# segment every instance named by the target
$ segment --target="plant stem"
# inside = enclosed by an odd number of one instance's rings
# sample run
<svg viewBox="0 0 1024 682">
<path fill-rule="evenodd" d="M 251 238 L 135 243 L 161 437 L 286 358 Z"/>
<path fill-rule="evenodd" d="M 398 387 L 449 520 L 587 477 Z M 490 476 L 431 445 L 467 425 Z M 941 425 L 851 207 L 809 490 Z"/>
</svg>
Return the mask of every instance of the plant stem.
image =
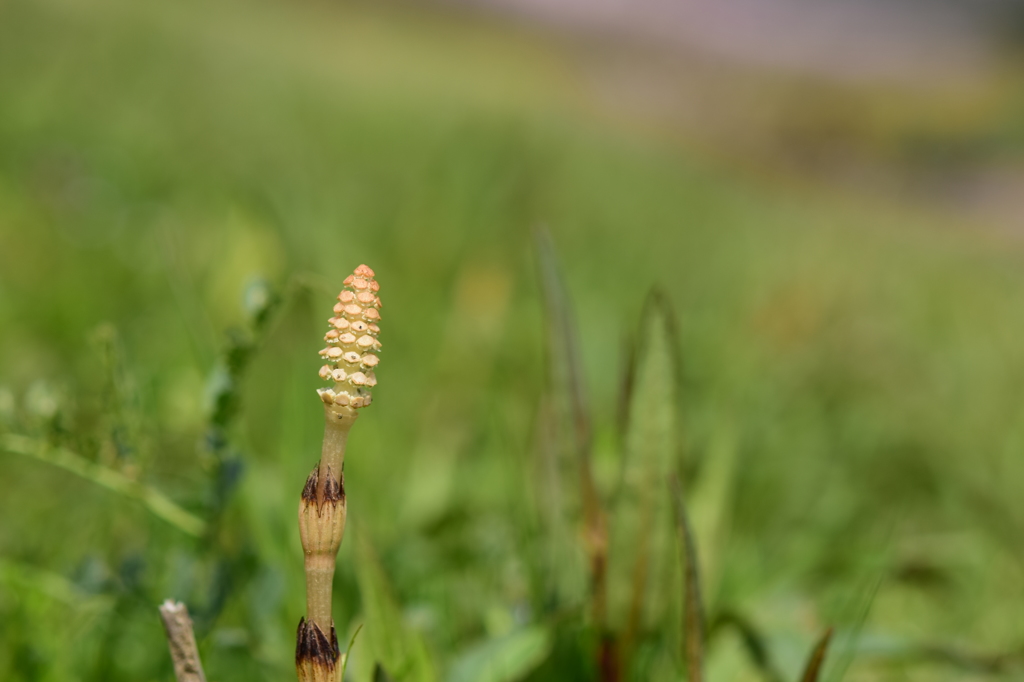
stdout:
<svg viewBox="0 0 1024 682">
<path fill-rule="evenodd" d="M 345 450 L 350 429 L 358 415 L 356 410 L 349 408 L 340 408 L 324 405 L 325 426 L 321 457 L 319 465 L 318 483 L 316 493 L 318 503 L 323 503 L 324 489 L 329 479 L 328 470 L 337 478 L 343 474 Z"/>
</svg>

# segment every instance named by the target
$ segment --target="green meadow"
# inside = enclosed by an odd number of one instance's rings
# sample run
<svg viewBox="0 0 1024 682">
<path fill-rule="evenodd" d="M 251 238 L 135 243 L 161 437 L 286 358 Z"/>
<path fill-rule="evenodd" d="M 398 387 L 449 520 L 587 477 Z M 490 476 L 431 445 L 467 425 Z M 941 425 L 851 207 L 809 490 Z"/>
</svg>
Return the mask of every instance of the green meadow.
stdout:
<svg viewBox="0 0 1024 682">
<path fill-rule="evenodd" d="M 376 271 L 382 300 L 380 384 L 352 432 L 345 474 L 349 520 L 335 578 L 334 613 L 343 651 L 358 627 L 345 678 L 357 681 L 687 680 L 687 577 L 697 573 L 704 617 L 703 668 L 709 682 L 798 680 L 817 640 L 835 628 L 820 680 L 1015 680 L 1024 671 L 1024 245 L 998 222 L 919 195 L 872 193 L 776 168 L 767 142 L 743 165 L 742 135 L 727 152 L 658 116 L 636 116 L 587 87 L 587 45 L 564 45 L 552 34 L 426 6 L 307 2 L 143 3 L 11 0 L 0 7 L 0 679 L 14 681 L 170 681 L 174 674 L 156 607 L 167 597 L 188 603 L 210 681 L 294 680 L 294 632 L 306 602 L 296 511 L 304 480 L 320 454 L 319 351 L 342 279 L 364 261 Z M 920 109 L 885 110 L 846 136 L 880 163 L 904 165 L 908 148 L 953 149 L 941 162 L 955 168 L 972 144 L 1020 152 L 1020 118 L 978 114 L 1021 99 L 1010 74 L 945 118 L 929 111 L 926 142 L 904 139 Z M 678 479 L 695 553 L 685 554 L 670 481 Z M 603 541 L 608 547 L 604 589 L 595 598 L 590 561 Z M 601 667 L 611 650 L 618 678 Z"/>
</svg>

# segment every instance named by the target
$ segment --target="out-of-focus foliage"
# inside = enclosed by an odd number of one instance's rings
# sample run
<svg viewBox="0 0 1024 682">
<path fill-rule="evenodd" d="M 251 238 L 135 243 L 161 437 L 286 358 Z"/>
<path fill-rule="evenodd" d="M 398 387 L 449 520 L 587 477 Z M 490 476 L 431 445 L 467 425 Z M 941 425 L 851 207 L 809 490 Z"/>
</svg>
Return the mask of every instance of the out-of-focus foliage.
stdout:
<svg viewBox="0 0 1024 682">
<path fill-rule="evenodd" d="M 319 337 L 341 278 L 361 261 L 375 268 L 383 289 L 383 354 L 374 401 L 352 433 L 345 472 L 351 526 L 337 564 L 335 616 L 346 643 L 360 623 L 348 671 L 351 679 L 593 680 L 608 660 L 649 679 L 682 679 L 684 573 L 666 476 L 679 475 L 694 538 L 707 626 L 706 680 L 798 679 L 823 631 L 836 628 L 821 680 L 961 680 L 968 674 L 1015 680 L 1024 625 L 1020 490 L 1024 480 L 1024 254 L 1015 236 L 977 229 L 980 221 L 896 194 L 872 203 L 861 193 L 759 175 L 786 139 L 812 143 L 842 97 L 809 86 L 799 116 L 750 120 L 758 163 L 741 171 L 654 125 L 624 125 L 622 99 L 588 91 L 586 67 L 541 36 L 421 8 L 319 3 L 9 1 L 0 6 L 0 625 L 0 680 L 170 680 L 172 671 L 155 606 L 167 596 L 189 603 L 210 680 L 290 679 L 295 628 L 303 608 L 302 559 L 295 516 L 299 491 L 318 453 L 322 415 L 316 395 Z M 928 149 L 972 150 L 1013 170 L 1021 117 L 995 115 L 1021 94 L 1009 69 L 977 100 L 959 100 L 952 120 L 934 108 L 916 134 Z M 875 96 L 846 140 L 880 163 L 915 165 L 899 152 L 918 110 L 912 96 Z M 543 223 L 561 263 L 563 322 L 575 329 L 572 357 L 554 351 L 532 230 Z M 608 557 L 606 621 L 595 622 L 590 561 L 604 549 Z M 667 594 L 622 584 L 648 550 Z M 606 517 L 586 517 L 577 461 L 583 453 Z M 586 430 L 555 389 L 566 384 L 585 392 Z M 643 301 L 655 283 L 667 294 L 652 310 Z"/>
</svg>

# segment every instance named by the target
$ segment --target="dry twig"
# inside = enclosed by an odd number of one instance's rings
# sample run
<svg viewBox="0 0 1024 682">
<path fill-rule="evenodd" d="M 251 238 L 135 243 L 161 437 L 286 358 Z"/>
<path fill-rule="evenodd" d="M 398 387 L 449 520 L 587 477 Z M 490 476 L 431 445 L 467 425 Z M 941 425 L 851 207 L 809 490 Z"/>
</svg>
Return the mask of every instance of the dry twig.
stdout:
<svg viewBox="0 0 1024 682">
<path fill-rule="evenodd" d="M 177 682 L 206 682 L 197 647 L 191 619 L 185 604 L 167 599 L 159 608 L 162 620 L 165 628 L 175 672 Z"/>
</svg>

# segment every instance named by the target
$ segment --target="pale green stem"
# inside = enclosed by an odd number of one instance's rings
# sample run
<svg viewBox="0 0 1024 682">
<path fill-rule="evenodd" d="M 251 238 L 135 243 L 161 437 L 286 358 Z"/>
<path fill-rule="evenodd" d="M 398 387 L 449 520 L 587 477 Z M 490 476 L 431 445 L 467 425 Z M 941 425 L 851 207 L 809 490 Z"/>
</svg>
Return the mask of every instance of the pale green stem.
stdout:
<svg viewBox="0 0 1024 682">
<path fill-rule="evenodd" d="M 341 483 L 346 445 L 349 432 L 358 414 L 354 409 L 325 405 L 325 427 L 321 459 L 319 464 L 318 481 L 316 495 L 318 505 L 323 505 L 325 487 L 330 477 Z M 329 633 L 332 625 L 332 592 L 336 555 L 332 554 L 312 553 L 305 556 L 305 568 L 307 587 L 307 619 L 316 623 L 324 633 Z"/>
<path fill-rule="evenodd" d="M 331 476 L 340 482 L 343 470 L 345 452 L 348 436 L 352 425 L 358 416 L 357 411 L 351 408 L 325 405 L 325 427 L 319 471 L 319 477 L 317 489 L 317 500 L 322 503 L 324 494 L 324 488 L 328 480 L 328 469 Z"/>
<path fill-rule="evenodd" d="M 331 610 L 332 604 L 332 591 L 336 557 L 325 555 L 307 555 L 305 559 L 305 566 L 307 597 L 307 620 L 316 623 L 324 633 L 329 633 L 333 622 Z"/>
</svg>

